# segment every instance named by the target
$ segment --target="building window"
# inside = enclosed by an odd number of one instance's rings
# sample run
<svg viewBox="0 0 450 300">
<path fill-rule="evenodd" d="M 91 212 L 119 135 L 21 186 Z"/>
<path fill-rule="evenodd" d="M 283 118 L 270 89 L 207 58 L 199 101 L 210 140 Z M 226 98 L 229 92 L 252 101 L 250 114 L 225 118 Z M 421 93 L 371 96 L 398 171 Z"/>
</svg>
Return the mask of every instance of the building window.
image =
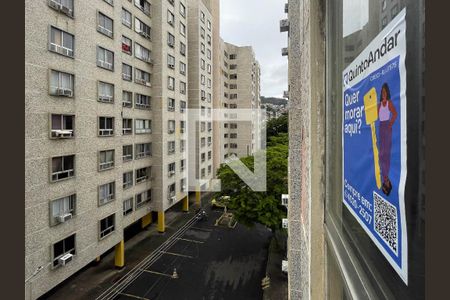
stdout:
<svg viewBox="0 0 450 300">
<path fill-rule="evenodd" d="M 122 106 L 125 107 L 131 108 L 133 104 L 132 103 L 132 92 L 128 91 L 122 91 Z"/>
<path fill-rule="evenodd" d="M 151 167 L 144 167 L 146 168 L 141 168 L 136 170 L 136 184 L 138 184 L 149 180 L 151 175 Z"/>
<path fill-rule="evenodd" d="M 124 118 L 122 124 L 123 122 L 122 131 L 123 135 L 129 135 L 133 133 L 133 130 L 132 125 L 133 121 L 132 119 L 128 119 Z"/>
<path fill-rule="evenodd" d="M 135 149 L 136 155 L 136 159 L 139 159 L 152 156 L 151 155 L 151 143 L 144 143 L 140 144 L 136 144 L 135 146 L 136 150 Z"/>
<path fill-rule="evenodd" d="M 201 116 L 205 116 L 206 107 L 205 106 L 201 106 Z"/>
<path fill-rule="evenodd" d="M 133 186 L 133 171 L 130 171 L 123 173 L 123 190 L 125 190 Z"/>
<path fill-rule="evenodd" d="M 211 64 L 208 64 L 207 66 L 207 70 L 208 74 L 211 74 L 212 73 L 212 69 Z"/>
<path fill-rule="evenodd" d="M 211 41 L 212 41 L 211 37 L 208 33 L 207 37 L 207 41 L 208 45 L 211 45 Z"/>
<path fill-rule="evenodd" d="M 237 99 L 238 97 L 238 95 L 236 94 L 230 94 L 229 97 L 229 99 Z"/>
<path fill-rule="evenodd" d="M 135 133 L 138 134 L 144 134 L 151 133 L 151 120 L 143 119 L 136 119 L 135 122 Z"/>
<path fill-rule="evenodd" d="M 123 63 L 122 66 L 122 79 L 127 81 L 131 81 L 132 79 L 132 66 L 131 66 L 127 64 Z"/>
<path fill-rule="evenodd" d="M 237 79 L 237 74 L 230 74 L 230 79 Z"/>
<path fill-rule="evenodd" d="M 75 117 L 76 116 L 72 115 L 51 114 L 51 137 L 54 138 L 72 138 L 74 135 L 74 121 Z"/>
<path fill-rule="evenodd" d="M 168 24 L 169 24 L 173 27 L 175 23 L 175 17 L 173 13 L 169 10 L 167 10 L 167 20 Z"/>
<path fill-rule="evenodd" d="M 200 34 L 202 39 L 206 38 L 205 37 L 205 30 L 202 26 L 201 28 L 201 32 L 200 30 L 201 33 Z"/>
<path fill-rule="evenodd" d="M 206 138 L 208 139 L 208 145 L 209 147 L 212 143 L 212 138 L 210 137 Z"/>
<path fill-rule="evenodd" d="M 169 54 L 167 56 L 167 63 L 169 68 L 174 69 L 175 69 L 175 57 Z"/>
<path fill-rule="evenodd" d="M 392 7 L 391 12 L 391 17 L 392 19 L 397 15 L 399 11 L 398 4 L 396 4 Z"/>
<path fill-rule="evenodd" d="M 201 132 L 204 132 L 206 129 L 206 123 L 205 122 L 201 122 L 200 126 L 201 125 L 200 129 L 201 127 Z"/>
<path fill-rule="evenodd" d="M 184 17 L 186 17 L 186 8 L 180 1 L 180 15 Z"/>
<path fill-rule="evenodd" d="M 237 65 L 235 64 L 231 64 L 230 66 L 230 70 L 234 70 L 237 69 Z"/>
<path fill-rule="evenodd" d="M 114 5 L 114 1 L 112 0 L 104 0 L 104 1 L 112 6 Z"/>
<path fill-rule="evenodd" d="M 112 136 L 114 133 L 114 118 L 112 117 L 99 117 L 99 136 Z"/>
<path fill-rule="evenodd" d="M 211 30 L 211 22 L 209 19 L 207 22 L 207 27 L 210 32 Z"/>
<path fill-rule="evenodd" d="M 205 20 L 205 14 L 202 10 L 200 13 L 200 19 L 204 24 Z"/>
<path fill-rule="evenodd" d="M 208 93 L 207 97 L 207 101 L 210 103 L 212 99 L 212 97 L 211 93 Z"/>
<path fill-rule="evenodd" d="M 174 48 L 175 44 L 175 36 L 168 32 L 168 38 L 167 42 L 169 47 Z"/>
<path fill-rule="evenodd" d="M 136 195 L 136 209 L 140 208 L 145 204 L 151 201 L 152 195 L 152 190 L 150 189 L 148 190 Z"/>
<path fill-rule="evenodd" d="M 113 214 L 101 220 L 100 221 L 100 229 L 99 238 L 102 239 L 114 232 L 115 228 L 115 214 Z"/>
<path fill-rule="evenodd" d="M 172 164 L 171 162 L 168 166 L 168 177 L 171 177 L 175 175 L 176 166 L 174 161 Z"/>
<path fill-rule="evenodd" d="M 52 259 L 52 265 L 54 268 L 60 265 L 60 263 L 59 259 L 68 254 L 74 255 L 76 254 L 75 239 L 75 233 L 64 239 L 53 244 L 52 248 L 53 252 Z"/>
<path fill-rule="evenodd" d="M 207 82 L 207 87 L 210 88 L 211 88 L 212 84 L 211 78 L 210 80 L 208 77 Z"/>
<path fill-rule="evenodd" d="M 125 162 L 133 160 L 133 145 L 123 145 L 122 150 L 122 154 L 123 162 Z"/>
<path fill-rule="evenodd" d="M 207 58 L 210 59 L 211 59 L 211 54 L 212 56 L 211 51 L 210 49 L 209 49 L 207 49 Z"/>
<path fill-rule="evenodd" d="M 151 87 L 150 78 L 150 73 L 144 71 L 137 68 L 135 68 L 135 82 L 146 86 Z"/>
<path fill-rule="evenodd" d="M 180 93 L 185 95 L 186 93 L 186 83 L 181 81 L 180 82 Z"/>
<path fill-rule="evenodd" d="M 98 16 L 97 21 L 98 19 L 97 27 L 97 31 L 111 38 L 113 38 L 113 20 L 102 13 L 100 12 L 98 12 Z"/>
<path fill-rule="evenodd" d="M 175 153 L 175 141 L 168 141 L 168 155 L 171 155 Z"/>
<path fill-rule="evenodd" d="M 237 89 L 237 84 L 230 84 L 229 87 L 231 89 Z"/>
<path fill-rule="evenodd" d="M 229 57 L 230 60 L 234 60 L 237 59 L 237 55 L 235 54 L 230 54 Z"/>
<path fill-rule="evenodd" d="M 150 7 L 151 7 L 149 2 L 145 0 L 134 0 L 135 6 L 137 7 L 147 15 L 150 16 Z"/>
<path fill-rule="evenodd" d="M 139 109 L 151 109 L 151 97 L 147 95 L 144 95 L 136 93 L 135 96 L 135 107 Z"/>
<path fill-rule="evenodd" d="M 175 133 L 175 120 L 168 120 L 168 134 L 172 134 Z"/>
<path fill-rule="evenodd" d="M 174 91 L 175 89 L 175 78 L 174 78 L 170 76 L 168 76 L 168 89 Z"/>
<path fill-rule="evenodd" d="M 206 154 L 205 153 L 201 153 L 201 162 L 205 162 L 206 158 Z"/>
<path fill-rule="evenodd" d="M 185 151 L 185 147 L 186 141 L 184 140 L 180 140 L 180 152 L 184 152 Z"/>
<path fill-rule="evenodd" d="M 211 160 L 212 158 L 212 152 L 210 151 L 208 151 L 208 160 Z"/>
<path fill-rule="evenodd" d="M 235 149 L 239 146 L 235 143 L 230 143 L 230 148 Z"/>
<path fill-rule="evenodd" d="M 173 98 L 168 98 L 168 111 L 175 111 L 175 99 Z"/>
<path fill-rule="evenodd" d="M 135 43 L 135 57 L 148 63 L 152 63 L 150 50 L 137 43 Z"/>
<path fill-rule="evenodd" d="M 58 96 L 73 97 L 74 83 L 74 75 L 68 73 L 52 70 L 51 69 L 50 82 L 50 94 L 53 95 Z"/>
<path fill-rule="evenodd" d="M 208 167 L 208 175 L 211 174 L 212 170 L 212 166 L 210 164 Z"/>
<path fill-rule="evenodd" d="M 185 23 L 184 25 L 181 21 L 180 23 L 180 34 L 184 36 L 186 36 L 186 28 Z"/>
<path fill-rule="evenodd" d="M 185 158 L 184 160 L 183 158 L 180 162 L 180 170 L 181 172 L 185 170 L 186 162 Z"/>
<path fill-rule="evenodd" d="M 176 184 L 174 183 L 168 186 L 168 197 L 171 201 L 175 197 L 176 191 Z"/>
<path fill-rule="evenodd" d="M 202 168 L 201 171 L 201 178 L 205 178 L 206 174 L 205 173 L 205 168 Z"/>
<path fill-rule="evenodd" d="M 65 14 L 70 17 L 73 17 L 74 15 L 74 9 L 73 0 L 52 0 L 48 1 L 49 6 L 54 9 Z"/>
<path fill-rule="evenodd" d="M 110 202 L 114 200 L 115 198 L 115 182 L 109 182 L 111 183 L 104 184 L 99 186 L 99 206 L 101 206 Z"/>
<path fill-rule="evenodd" d="M 205 54 L 205 48 L 206 50 L 205 45 L 206 44 L 201 43 L 201 47 L 200 50 L 201 48 L 201 53 Z"/>
<path fill-rule="evenodd" d="M 180 42 L 180 53 L 182 56 L 186 56 L 186 45 L 184 43 Z"/>
<path fill-rule="evenodd" d="M 123 201 L 123 215 L 125 216 L 133 212 L 133 198 L 130 198 Z"/>
<path fill-rule="evenodd" d="M 186 108 L 186 101 L 180 101 L 180 112 L 183 113 L 185 112 Z"/>
<path fill-rule="evenodd" d="M 146 24 L 142 22 L 142 21 L 135 17 L 135 31 L 139 34 L 145 38 L 149 40 L 151 39 L 151 27 Z"/>
<path fill-rule="evenodd" d="M 75 155 L 67 155 L 69 156 L 65 156 L 53 157 L 51 161 L 52 165 L 51 181 L 57 181 L 74 177 L 75 173 L 74 168 Z"/>
<path fill-rule="evenodd" d="M 132 28 L 132 16 L 130 12 L 123 8 L 122 9 L 121 17 L 122 19 L 122 24 L 129 28 Z"/>
<path fill-rule="evenodd" d="M 112 103 L 114 102 L 114 85 L 112 84 L 100 81 L 98 83 L 98 100 L 99 102 Z"/>
<path fill-rule="evenodd" d="M 201 59 L 201 69 L 204 70 L 205 70 L 205 66 L 206 64 L 204 59 Z"/>
<path fill-rule="evenodd" d="M 186 122 L 182 120 L 180 120 L 180 133 L 185 133 Z"/>
<path fill-rule="evenodd" d="M 58 224 L 62 223 L 70 219 L 75 214 L 76 202 L 76 194 L 74 194 L 69 196 L 57 199 L 50 202 L 50 226 L 54 226 Z"/>
<path fill-rule="evenodd" d="M 180 190 L 181 192 L 185 192 L 187 188 L 186 185 L 186 178 L 184 178 L 180 180 Z"/>
<path fill-rule="evenodd" d="M 128 38 L 127 37 L 122 35 L 122 52 L 126 53 L 130 55 L 132 54 L 132 40 Z"/>
<path fill-rule="evenodd" d="M 201 146 L 202 148 L 206 146 L 206 140 L 203 136 L 203 138 L 201 138 Z"/>
<path fill-rule="evenodd" d="M 114 69 L 114 53 L 111 51 L 106 49 L 99 46 L 97 48 L 97 66 L 98 66 L 105 69 L 113 71 Z"/>
<path fill-rule="evenodd" d="M 106 150 L 104 151 L 100 151 L 99 154 L 99 171 L 107 170 L 113 168 L 114 166 L 114 154 L 115 150 Z"/>
<path fill-rule="evenodd" d="M 52 26 L 51 25 L 50 35 L 49 50 L 53 52 L 61 54 L 65 56 L 72 57 L 74 56 L 74 35 L 59 29 Z"/>
<path fill-rule="evenodd" d="M 180 74 L 185 75 L 186 75 L 186 64 L 180 61 Z"/>
</svg>

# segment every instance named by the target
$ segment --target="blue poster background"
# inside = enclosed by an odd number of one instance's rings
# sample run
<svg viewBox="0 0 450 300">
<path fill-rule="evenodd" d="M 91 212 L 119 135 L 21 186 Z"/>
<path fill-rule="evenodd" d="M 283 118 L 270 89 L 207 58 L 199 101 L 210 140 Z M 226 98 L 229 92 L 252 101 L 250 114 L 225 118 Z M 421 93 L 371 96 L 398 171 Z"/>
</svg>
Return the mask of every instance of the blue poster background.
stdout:
<svg viewBox="0 0 450 300">
<path fill-rule="evenodd" d="M 398 266 L 402 269 L 402 221 L 400 216 L 401 210 L 399 200 L 399 189 L 401 170 L 401 122 L 402 118 L 401 101 L 400 73 L 399 66 L 401 56 L 397 56 L 380 68 L 371 73 L 358 83 L 344 91 L 344 99 L 359 92 L 357 101 L 349 105 L 343 104 L 343 147 L 344 164 L 343 169 L 344 183 L 343 192 L 344 202 L 363 227 L 370 232 L 372 239 L 376 239 L 386 252 Z M 388 83 L 392 102 L 397 112 L 397 118 L 392 128 L 392 140 L 389 178 L 392 184 L 392 189 L 388 197 L 377 187 L 374 168 L 374 157 L 371 126 L 366 124 L 365 111 L 362 116 L 345 120 L 345 112 L 359 108 L 364 108 L 364 96 L 370 89 L 375 88 L 377 95 L 377 106 L 380 102 L 381 88 L 384 83 Z M 397 221 L 397 231 L 396 236 L 392 235 L 390 239 L 397 239 L 395 250 L 374 230 L 374 192 L 396 207 Z M 378 150 L 380 150 L 380 138 L 379 119 L 375 123 Z M 354 131 L 351 133 L 345 131 L 346 125 Z"/>
</svg>

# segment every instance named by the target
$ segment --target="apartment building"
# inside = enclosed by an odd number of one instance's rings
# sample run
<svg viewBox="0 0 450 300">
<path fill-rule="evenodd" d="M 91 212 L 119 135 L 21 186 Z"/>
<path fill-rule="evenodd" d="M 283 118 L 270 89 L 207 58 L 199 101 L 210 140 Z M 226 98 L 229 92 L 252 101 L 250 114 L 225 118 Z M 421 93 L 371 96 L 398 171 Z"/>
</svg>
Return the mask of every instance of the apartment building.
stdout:
<svg viewBox="0 0 450 300">
<path fill-rule="evenodd" d="M 189 48 L 188 52 L 189 62 L 189 83 L 188 93 L 189 97 L 188 106 L 190 110 L 189 139 L 188 144 L 189 150 L 189 168 L 192 172 L 190 177 L 189 188 L 194 191 L 205 191 L 209 188 L 210 180 L 215 177 L 213 170 L 213 124 L 212 119 L 213 99 L 213 69 L 215 68 L 213 60 L 214 51 L 213 42 L 214 35 L 213 24 L 214 22 L 211 1 L 201 0 L 188 0 L 188 30 Z M 196 201 L 200 200 L 198 192 Z M 214 15 L 218 18 L 218 13 Z"/>
<path fill-rule="evenodd" d="M 226 159 L 231 156 L 243 157 L 251 155 L 261 148 L 261 131 L 260 124 L 261 116 L 259 110 L 261 108 L 260 91 L 260 80 L 261 72 L 259 63 L 256 59 L 255 54 L 251 46 L 238 46 L 225 42 L 221 41 L 221 63 L 220 90 L 223 92 L 219 95 L 220 99 L 217 104 L 218 108 L 227 110 L 227 114 L 230 118 L 222 123 L 216 136 L 220 150 L 215 156 L 217 168 Z M 252 110 L 249 120 L 234 120 L 231 118 L 233 109 L 238 109 Z"/>
<path fill-rule="evenodd" d="M 425 39 L 425 1 L 382 0 L 358 1 L 332 0 L 321 1 L 303 0 L 289 0 L 285 7 L 288 17 L 280 21 L 280 30 L 287 33 L 288 46 L 283 52 L 289 59 L 289 196 L 286 203 L 288 207 L 288 245 L 287 262 L 289 299 L 423 299 L 425 295 L 425 262 L 424 258 L 425 222 L 425 185 L 424 181 L 425 121 L 424 53 Z M 344 112 L 348 104 L 344 100 L 349 91 L 361 90 L 363 86 L 379 93 L 372 107 L 383 107 L 382 102 L 388 98 L 396 112 L 390 128 L 394 134 L 390 142 L 403 150 L 390 152 L 391 181 L 408 171 L 403 184 L 399 179 L 391 191 L 378 187 L 374 148 L 384 147 L 382 139 L 376 137 L 383 129 L 380 120 L 372 132 L 369 120 L 374 117 L 366 107 L 362 120 L 361 132 L 352 136 L 344 130 L 348 120 Z M 396 33 L 402 45 L 364 70 L 361 66 L 368 62 L 372 53 L 382 53 L 388 39 Z M 364 105 L 372 97 L 365 92 L 354 97 L 355 105 Z M 351 84 L 346 76 L 353 66 L 361 71 Z M 367 148 L 352 156 L 353 147 L 362 146 Z M 380 208 L 388 202 L 391 214 Z M 385 69 L 397 59 L 396 68 Z M 396 82 L 395 75 L 403 79 L 401 83 Z M 390 88 L 390 96 L 382 96 Z M 357 143 L 364 138 L 369 143 Z"/>
<path fill-rule="evenodd" d="M 122 268 L 125 264 L 123 230 L 132 223 L 141 222 L 143 228 L 158 218 L 158 231 L 164 232 L 164 211 L 183 199 L 183 209 L 188 210 L 185 173 L 186 163 L 184 129 L 185 123 L 184 112 L 187 106 L 188 76 L 187 5 L 185 0 L 167 0 L 150 2 L 145 0 L 121 1 L 104 0 L 86 1 L 39 0 L 26 2 L 25 69 L 26 145 L 25 168 L 26 175 L 25 190 L 25 266 L 27 299 L 36 299 L 110 249 L 115 248 L 115 265 Z"/>
</svg>

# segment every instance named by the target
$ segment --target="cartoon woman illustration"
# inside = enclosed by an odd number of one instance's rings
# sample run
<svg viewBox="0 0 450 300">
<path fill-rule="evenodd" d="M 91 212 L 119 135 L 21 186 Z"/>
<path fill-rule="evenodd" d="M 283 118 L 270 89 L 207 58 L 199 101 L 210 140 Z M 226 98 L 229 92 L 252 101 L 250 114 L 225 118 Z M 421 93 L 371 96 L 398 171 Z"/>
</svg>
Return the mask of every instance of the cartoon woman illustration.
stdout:
<svg viewBox="0 0 450 300">
<path fill-rule="evenodd" d="M 384 83 L 381 89 L 380 102 L 378 105 L 379 127 L 379 147 L 380 149 L 379 154 L 379 158 L 381 169 L 381 173 L 383 181 L 382 190 L 384 194 L 388 196 L 392 190 L 392 186 L 391 182 L 389 178 L 390 164 L 391 155 L 392 137 L 392 129 L 393 125 L 396 120 L 397 116 L 397 112 L 395 108 L 391 99 L 390 89 L 386 83 Z"/>
</svg>

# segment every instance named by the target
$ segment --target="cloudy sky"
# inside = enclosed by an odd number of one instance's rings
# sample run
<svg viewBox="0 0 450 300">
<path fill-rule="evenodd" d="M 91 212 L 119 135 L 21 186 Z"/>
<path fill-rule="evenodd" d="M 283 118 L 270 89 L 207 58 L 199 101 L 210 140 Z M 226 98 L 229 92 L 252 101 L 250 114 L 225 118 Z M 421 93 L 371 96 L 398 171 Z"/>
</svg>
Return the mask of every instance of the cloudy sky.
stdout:
<svg viewBox="0 0 450 300">
<path fill-rule="evenodd" d="M 280 33 L 279 25 L 279 21 L 286 18 L 284 11 L 284 4 L 288 1 L 284 0 L 221 0 L 221 35 L 224 41 L 241 46 L 245 46 L 249 45 L 253 46 L 257 59 L 261 65 L 261 95 L 268 97 L 272 96 L 277 97 L 281 97 L 284 90 L 287 90 L 287 57 L 281 56 L 281 48 L 287 47 L 287 33 Z"/>
</svg>

